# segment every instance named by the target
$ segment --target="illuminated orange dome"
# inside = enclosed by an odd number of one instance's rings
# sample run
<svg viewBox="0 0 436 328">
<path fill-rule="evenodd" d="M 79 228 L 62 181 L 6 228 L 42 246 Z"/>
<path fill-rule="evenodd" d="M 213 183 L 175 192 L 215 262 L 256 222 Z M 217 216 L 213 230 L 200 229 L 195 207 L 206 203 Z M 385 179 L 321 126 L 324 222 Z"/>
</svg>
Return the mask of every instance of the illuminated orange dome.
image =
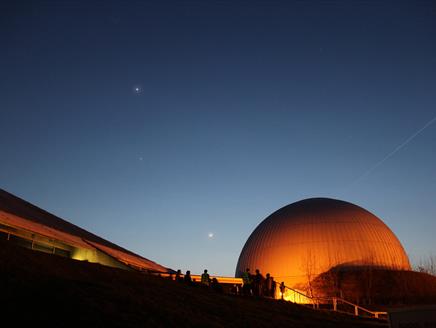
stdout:
<svg viewBox="0 0 436 328">
<path fill-rule="evenodd" d="M 259 224 L 250 236 L 241 252 L 236 269 L 236 276 L 240 277 L 242 272 L 249 267 L 252 272 L 257 268 L 264 274 L 269 273 L 279 282 L 284 281 L 287 286 L 304 290 L 311 279 L 333 267 L 342 265 L 351 266 L 374 266 L 387 269 L 399 269 L 410 270 L 409 260 L 401 244 L 392 231 L 377 217 L 359 206 L 343 201 L 325 198 L 311 198 L 294 203 L 280 209 L 272 214 Z"/>
</svg>

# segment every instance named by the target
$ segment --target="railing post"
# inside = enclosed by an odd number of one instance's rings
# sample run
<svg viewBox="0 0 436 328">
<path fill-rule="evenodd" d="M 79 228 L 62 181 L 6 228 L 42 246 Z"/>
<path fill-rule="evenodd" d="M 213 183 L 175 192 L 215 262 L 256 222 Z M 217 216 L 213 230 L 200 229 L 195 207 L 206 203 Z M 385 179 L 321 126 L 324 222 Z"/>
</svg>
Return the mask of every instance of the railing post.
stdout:
<svg viewBox="0 0 436 328">
<path fill-rule="evenodd" d="M 335 296 L 333 299 L 333 311 L 337 311 L 337 299 Z"/>
<path fill-rule="evenodd" d="M 377 312 L 374 313 L 375 318 L 378 318 L 379 317 L 379 313 Z"/>
<path fill-rule="evenodd" d="M 356 305 L 354 306 L 355 314 L 357 317 L 358 315 L 358 306 Z"/>
</svg>

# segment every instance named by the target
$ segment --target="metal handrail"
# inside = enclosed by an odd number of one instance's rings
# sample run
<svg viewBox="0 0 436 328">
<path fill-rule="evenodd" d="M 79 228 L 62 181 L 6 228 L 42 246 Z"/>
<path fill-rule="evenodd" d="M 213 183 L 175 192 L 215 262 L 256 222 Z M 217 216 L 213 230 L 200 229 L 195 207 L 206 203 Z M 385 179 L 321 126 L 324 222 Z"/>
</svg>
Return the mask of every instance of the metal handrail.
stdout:
<svg viewBox="0 0 436 328">
<path fill-rule="evenodd" d="M 359 317 L 359 310 L 368 313 L 372 317 L 380 319 L 380 316 L 387 315 L 387 312 L 381 311 L 372 311 L 361 306 L 353 303 L 342 298 L 336 297 L 318 297 L 310 296 L 299 291 L 293 288 L 287 286 L 283 286 L 287 289 L 291 291 L 299 296 L 299 300 L 301 301 L 301 297 L 310 300 L 314 309 L 319 309 L 319 303 L 332 303 L 333 307 L 331 310 L 339 312 L 349 313 L 350 312 L 338 311 L 337 306 L 339 301 L 343 303 L 354 307 L 354 315 Z"/>
<path fill-rule="evenodd" d="M 332 299 L 335 299 L 337 303 L 337 301 L 339 301 L 354 307 L 355 309 L 355 315 L 358 315 L 358 310 L 368 313 L 372 315 L 376 318 L 379 318 L 379 315 L 387 315 L 387 312 L 381 311 L 373 311 L 365 308 L 359 305 L 353 303 L 342 298 L 338 298 L 336 297 Z"/>
</svg>

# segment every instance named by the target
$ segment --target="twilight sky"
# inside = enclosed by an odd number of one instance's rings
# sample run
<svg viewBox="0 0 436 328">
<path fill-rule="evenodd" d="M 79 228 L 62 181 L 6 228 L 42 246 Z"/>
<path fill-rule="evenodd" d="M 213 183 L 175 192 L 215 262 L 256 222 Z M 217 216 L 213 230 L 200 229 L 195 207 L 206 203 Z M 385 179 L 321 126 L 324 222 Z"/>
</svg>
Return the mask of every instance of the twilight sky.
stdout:
<svg viewBox="0 0 436 328">
<path fill-rule="evenodd" d="M 268 215 L 284 205 L 309 197 L 332 197 L 352 202 L 369 210 L 382 219 L 397 235 L 414 263 L 436 252 L 436 5 L 433 1 L 132 1 L 25 1 L 5 0 L 0 6 L 0 187 L 84 228 L 163 265 L 197 273 L 208 267 L 212 274 L 233 275 L 240 251 L 252 230 Z"/>
</svg>

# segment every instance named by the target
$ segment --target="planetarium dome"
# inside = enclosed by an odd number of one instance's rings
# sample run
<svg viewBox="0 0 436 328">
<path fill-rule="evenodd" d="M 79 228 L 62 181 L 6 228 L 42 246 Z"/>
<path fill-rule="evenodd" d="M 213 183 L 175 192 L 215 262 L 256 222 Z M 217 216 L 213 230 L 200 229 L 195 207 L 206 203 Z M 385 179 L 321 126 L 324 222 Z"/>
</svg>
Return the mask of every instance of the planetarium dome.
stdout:
<svg viewBox="0 0 436 328">
<path fill-rule="evenodd" d="M 257 226 L 246 242 L 241 252 L 236 269 L 236 277 L 241 277 L 242 272 L 248 267 L 252 271 L 259 269 L 263 274 L 270 273 L 277 282 L 284 281 L 286 286 L 304 291 L 309 281 L 318 275 L 334 267 L 343 266 L 373 266 L 379 268 L 397 270 L 410 270 L 409 260 L 400 242 L 391 230 L 377 217 L 361 207 L 344 201 L 325 198 L 312 198 L 299 201 L 281 208 L 269 216 Z"/>
</svg>

